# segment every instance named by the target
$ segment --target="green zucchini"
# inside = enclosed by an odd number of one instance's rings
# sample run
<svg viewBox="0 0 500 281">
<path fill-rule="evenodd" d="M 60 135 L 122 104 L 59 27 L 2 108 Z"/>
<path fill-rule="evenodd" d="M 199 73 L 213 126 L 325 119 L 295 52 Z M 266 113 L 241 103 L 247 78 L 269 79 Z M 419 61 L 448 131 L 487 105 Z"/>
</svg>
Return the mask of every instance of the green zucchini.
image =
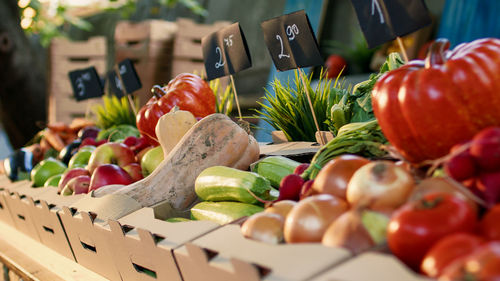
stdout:
<svg viewBox="0 0 500 281">
<path fill-rule="evenodd" d="M 270 193 L 272 188 L 269 181 L 256 173 L 244 171 L 233 168 L 222 166 L 214 166 L 203 170 L 195 180 L 195 191 L 199 198 L 204 201 L 235 201 L 244 203 L 255 204 L 259 202 L 255 197 L 265 200 L 271 200 L 276 199 Z"/>
<path fill-rule="evenodd" d="M 226 224 L 242 217 L 246 216 L 250 216 L 256 213 L 261 212 L 265 208 L 254 205 L 245 203 L 237 202 L 210 202 L 201 202 L 197 204 L 191 208 L 191 215 L 192 219 L 199 220 L 207 220 L 215 222 L 219 224 Z"/>
<path fill-rule="evenodd" d="M 283 178 L 288 175 L 293 173 L 296 167 L 300 165 L 301 163 L 282 156 L 269 156 L 262 159 L 251 165 L 251 171 L 255 172 L 269 180 L 272 186 L 279 189 L 280 183 Z"/>
<path fill-rule="evenodd" d="M 171 217 L 173 218 L 169 218 L 164 221 L 174 223 L 178 222 L 182 222 L 191 221 L 190 219 L 181 217 Z"/>
</svg>

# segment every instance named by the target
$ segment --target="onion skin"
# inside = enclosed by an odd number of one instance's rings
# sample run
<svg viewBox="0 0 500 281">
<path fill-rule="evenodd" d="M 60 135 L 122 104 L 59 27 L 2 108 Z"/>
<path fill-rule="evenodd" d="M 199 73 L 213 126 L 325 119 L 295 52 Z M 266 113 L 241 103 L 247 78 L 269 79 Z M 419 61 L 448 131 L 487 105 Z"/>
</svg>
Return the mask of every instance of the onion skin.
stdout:
<svg viewBox="0 0 500 281">
<path fill-rule="evenodd" d="M 357 210 L 351 210 L 344 213 L 337 218 L 327 229 L 322 239 L 322 244 L 331 247 L 342 247 L 348 249 L 354 254 L 358 254 L 371 248 L 376 245 L 369 233 L 363 224 L 361 218 L 361 213 Z"/>
<path fill-rule="evenodd" d="M 281 200 L 283 201 L 278 201 L 274 203 L 269 207 L 264 210 L 264 212 L 268 213 L 272 213 L 280 215 L 284 218 L 285 220 L 288 214 L 297 203 L 296 201 L 290 200 Z"/>
<path fill-rule="evenodd" d="M 329 225 L 340 215 L 348 210 L 348 205 L 344 200 L 328 194 L 321 194 L 308 197 L 300 201 L 290 212 L 285 220 L 284 233 L 285 241 L 289 243 L 314 242 L 321 242 L 324 233 Z"/>
<path fill-rule="evenodd" d="M 414 186 L 414 181 L 412 175 L 402 168 L 389 161 L 374 161 L 363 166 L 356 171 L 349 182 L 347 190 L 347 200 L 352 206 L 363 207 L 367 207 L 374 210 L 389 210 L 397 208 L 406 202 Z"/>
<path fill-rule="evenodd" d="M 283 234 L 284 218 L 278 214 L 261 212 L 253 215 L 248 218 L 242 225 L 241 230 L 242 234 L 247 238 L 254 240 L 272 244 L 277 244 L 283 241 Z"/>
<path fill-rule="evenodd" d="M 346 192 L 348 184 L 355 171 L 371 161 L 367 159 L 356 155 L 345 155 L 339 156 L 330 161 L 321 169 L 316 177 L 312 187 L 314 194 L 330 194 L 346 200 Z"/>
</svg>

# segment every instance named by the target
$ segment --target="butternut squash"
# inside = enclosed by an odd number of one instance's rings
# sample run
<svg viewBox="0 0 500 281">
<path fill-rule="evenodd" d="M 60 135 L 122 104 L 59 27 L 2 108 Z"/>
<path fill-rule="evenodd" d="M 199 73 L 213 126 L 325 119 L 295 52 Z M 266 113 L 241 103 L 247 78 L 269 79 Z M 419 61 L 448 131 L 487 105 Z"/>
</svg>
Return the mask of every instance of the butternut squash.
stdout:
<svg viewBox="0 0 500 281">
<path fill-rule="evenodd" d="M 204 118 L 196 123 L 182 138 L 168 155 L 155 170 L 152 174 L 142 180 L 123 187 L 110 186 L 102 187 L 94 192 L 94 196 L 99 197 L 110 193 L 126 195 L 136 200 L 145 207 L 167 200 L 174 210 L 185 210 L 196 201 L 197 197 L 194 188 L 195 179 L 204 169 L 217 165 L 237 168 L 247 170 L 249 165 L 257 160 L 259 156 L 259 147 L 256 140 L 228 117 L 222 114 L 215 113 Z"/>
<path fill-rule="evenodd" d="M 164 158 L 166 158 L 170 152 L 185 134 L 197 121 L 194 115 L 190 112 L 185 110 L 180 110 L 176 105 L 171 111 L 165 114 L 159 119 L 157 124 L 155 128 L 155 132 L 164 154 Z"/>
</svg>

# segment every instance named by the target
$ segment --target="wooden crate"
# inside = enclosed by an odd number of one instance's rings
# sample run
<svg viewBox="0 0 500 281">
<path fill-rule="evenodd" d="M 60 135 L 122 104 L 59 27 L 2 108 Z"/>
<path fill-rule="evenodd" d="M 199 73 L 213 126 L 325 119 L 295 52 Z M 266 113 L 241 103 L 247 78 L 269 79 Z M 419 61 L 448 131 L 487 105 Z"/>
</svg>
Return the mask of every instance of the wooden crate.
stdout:
<svg viewBox="0 0 500 281">
<path fill-rule="evenodd" d="M 142 84 L 142 88 L 133 95 L 138 96 L 140 105 L 145 104 L 151 96 L 150 90 L 153 85 L 167 83 L 171 75 L 171 66 L 174 37 L 178 26 L 173 22 L 158 20 L 148 20 L 140 22 L 120 21 L 117 25 L 115 31 L 115 62 L 119 62 L 125 59 L 131 59 L 133 62 Z"/>
<path fill-rule="evenodd" d="M 80 41 L 78 42 L 60 38 L 53 39 L 51 43 L 49 54 L 49 72 L 48 95 L 48 121 L 51 122 L 61 121 L 69 124 L 73 118 L 80 117 L 84 117 L 93 104 L 97 104 L 101 102 L 101 98 L 95 98 L 78 102 L 74 99 L 71 84 L 68 76 L 68 72 L 78 69 L 94 66 L 99 75 L 104 75 L 106 68 L 106 37 L 93 37 L 86 41 Z"/>
<path fill-rule="evenodd" d="M 175 37 L 172 66 L 172 77 L 183 72 L 191 72 L 195 71 L 199 75 L 205 76 L 205 70 L 201 45 L 201 39 L 206 36 L 223 28 L 231 24 L 229 21 L 220 21 L 213 24 L 199 24 L 190 19 L 181 18 L 176 21 L 178 31 Z"/>
</svg>

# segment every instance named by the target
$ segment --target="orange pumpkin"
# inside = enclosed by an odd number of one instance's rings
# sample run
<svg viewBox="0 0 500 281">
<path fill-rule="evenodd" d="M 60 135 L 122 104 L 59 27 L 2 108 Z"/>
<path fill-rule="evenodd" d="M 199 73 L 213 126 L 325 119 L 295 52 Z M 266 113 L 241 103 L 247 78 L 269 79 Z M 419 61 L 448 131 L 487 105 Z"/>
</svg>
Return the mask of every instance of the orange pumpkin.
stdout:
<svg viewBox="0 0 500 281">
<path fill-rule="evenodd" d="M 386 138 L 408 161 L 416 163 L 429 159 L 434 159 L 447 154 L 453 145 L 472 138 L 475 133 L 486 127 L 500 125 L 500 39 L 486 38 L 459 45 L 452 50 L 448 50 L 449 42 L 444 39 L 437 40 L 430 48 L 429 54 L 425 60 L 416 60 L 386 74 L 377 81 L 372 92 L 372 100 L 374 113 Z"/>
</svg>

